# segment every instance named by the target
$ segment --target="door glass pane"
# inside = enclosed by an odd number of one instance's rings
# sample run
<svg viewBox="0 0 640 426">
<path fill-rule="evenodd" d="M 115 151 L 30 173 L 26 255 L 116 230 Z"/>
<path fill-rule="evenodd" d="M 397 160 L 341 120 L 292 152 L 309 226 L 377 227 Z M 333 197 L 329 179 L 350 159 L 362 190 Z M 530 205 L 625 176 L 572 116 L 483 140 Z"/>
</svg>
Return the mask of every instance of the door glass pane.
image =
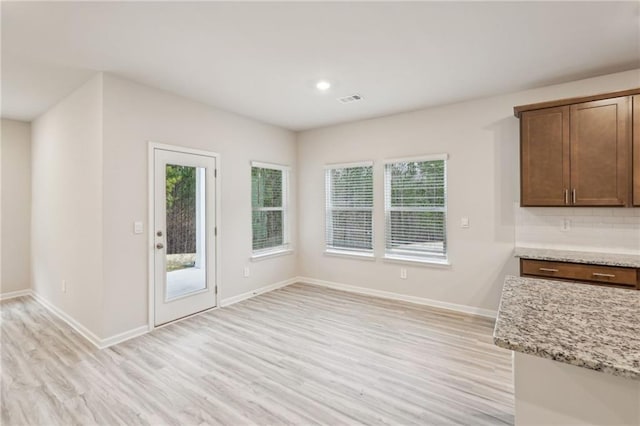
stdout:
<svg viewBox="0 0 640 426">
<path fill-rule="evenodd" d="M 166 299 L 168 300 L 201 290 L 206 289 L 206 275 L 205 228 L 205 168 L 195 167 L 166 164 Z"/>
</svg>

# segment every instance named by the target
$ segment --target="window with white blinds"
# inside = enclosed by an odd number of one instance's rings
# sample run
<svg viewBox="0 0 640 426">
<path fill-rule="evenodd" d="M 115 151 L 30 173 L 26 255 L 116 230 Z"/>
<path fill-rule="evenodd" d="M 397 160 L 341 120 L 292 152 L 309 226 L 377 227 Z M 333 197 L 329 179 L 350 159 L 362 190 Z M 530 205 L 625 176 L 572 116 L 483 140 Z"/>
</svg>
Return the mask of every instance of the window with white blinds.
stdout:
<svg viewBox="0 0 640 426">
<path fill-rule="evenodd" d="M 325 171 L 326 187 L 326 248 L 329 252 L 334 251 L 357 254 L 368 254 L 373 253 L 373 162 L 327 166 Z"/>
<path fill-rule="evenodd" d="M 288 177 L 289 171 L 288 167 L 253 162 L 251 170 L 252 190 L 252 218 L 253 250 L 254 254 L 259 254 L 288 249 L 289 242 L 287 216 L 288 188 Z"/>
<path fill-rule="evenodd" d="M 385 166 L 385 185 L 386 257 L 425 260 L 446 261 L 447 255 L 446 226 L 446 211 L 447 207 L 446 192 L 446 154 L 416 159 L 390 161 Z"/>
</svg>

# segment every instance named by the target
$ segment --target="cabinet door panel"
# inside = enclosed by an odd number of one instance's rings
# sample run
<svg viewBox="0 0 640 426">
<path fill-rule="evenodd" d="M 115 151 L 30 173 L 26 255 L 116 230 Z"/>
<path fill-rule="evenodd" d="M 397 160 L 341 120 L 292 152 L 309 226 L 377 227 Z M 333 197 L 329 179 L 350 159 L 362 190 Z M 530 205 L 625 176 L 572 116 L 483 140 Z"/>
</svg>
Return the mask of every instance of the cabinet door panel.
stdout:
<svg viewBox="0 0 640 426">
<path fill-rule="evenodd" d="M 629 195 L 629 133 L 630 103 L 628 97 L 624 97 L 571 105 L 571 183 L 573 204 L 577 206 L 623 206 L 628 203 Z"/>
<path fill-rule="evenodd" d="M 563 206 L 568 202 L 567 192 L 569 188 L 570 169 L 569 152 L 569 106 L 524 112 L 521 117 L 521 206 Z"/>
<path fill-rule="evenodd" d="M 633 96 L 633 206 L 640 206 L 640 95 Z"/>
</svg>

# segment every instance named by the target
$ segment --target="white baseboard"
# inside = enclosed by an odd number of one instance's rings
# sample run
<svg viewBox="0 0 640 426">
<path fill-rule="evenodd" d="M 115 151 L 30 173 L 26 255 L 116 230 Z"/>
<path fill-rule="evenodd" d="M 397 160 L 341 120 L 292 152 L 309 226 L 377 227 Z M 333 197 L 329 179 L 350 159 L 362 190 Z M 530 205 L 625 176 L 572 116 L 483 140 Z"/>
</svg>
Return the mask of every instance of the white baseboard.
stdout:
<svg viewBox="0 0 640 426">
<path fill-rule="evenodd" d="M 401 301 L 450 310 L 458 312 L 492 318 L 497 317 L 497 312 L 492 310 L 445 302 L 430 299 L 345 284 L 306 277 L 296 277 L 269 285 L 235 296 L 220 300 L 220 307 L 225 307 L 242 301 L 298 282 L 306 284 L 315 285 L 355 293 L 388 299 Z M 99 349 L 103 349 L 147 333 L 150 329 L 146 324 L 104 339 L 100 338 L 76 320 L 32 290 L 28 289 L 0 294 L 0 301 L 23 296 L 31 296 L 38 302 L 52 313 L 62 320 Z"/>
<path fill-rule="evenodd" d="M 32 295 L 36 301 L 37 301 L 55 315 L 65 322 L 99 349 L 103 349 L 147 333 L 149 329 L 148 325 L 143 325 L 107 338 L 101 339 L 73 318 L 36 293 L 30 290 L 22 295 Z M 220 307 L 228 306 L 261 294 L 290 285 L 298 281 L 297 276 L 288 280 L 265 286 L 255 290 L 225 299 L 221 299 Z M 18 297 L 19 295 L 11 293 L 11 297 Z"/>
<path fill-rule="evenodd" d="M 223 299 L 219 302 L 221 307 L 225 307 L 259 295 L 268 292 L 293 284 L 299 281 L 299 277 L 295 277 L 290 279 L 273 284 L 269 285 L 244 293 L 231 297 Z"/>
<path fill-rule="evenodd" d="M 104 339 L 101 338 L 99 348 L 102 349 L 118 344 L 133 338 L 138 337 L 145 334 L 149 332 L 149 328 L 147 324 L 112 336 Z"/>
<path fill-rule="evenodd" d="M 431 299 L 379 290 L 322 280 L 306 277 L 298 277 L 297 281 L 302 283 L 321 286 L 338 290 L 394 300 L 402 301 L 412 303 L 438 308 L 495 319 L 498 316 L 496 311 L 470 306 L 439 301 Z"/>
<path fill-rule="evenodd" d="M 101 344 L 101 339 L 75 319 L 34 291 L 31 296 L 39 303 L 53 314 L 68 324 L 72 328 L 95 346 L 99 349 L 101 349 L 100 342 Z"/>
<path fill-rule="evenodd" d="M 100 338 L 72 317 L 35 292 L 30 292 L 31 296 L 39 303 L 47 309 L 53 314 L 65 322 L 77 332 L 99 349 L 104 349 L 111 346 L 139 336 L 148 332 L 148 326 L 146 325 L 129 330 L 104 339 Z"/>
<path fill-rule="evenodd" d="M 32 294 L 32 290 L 30 289 L 26 289 L 24 290 L 20 290 L 11 292 L 1 293 L 0 294 L 0 301 L 25 296 L 31 296 Z"/>
</svg>

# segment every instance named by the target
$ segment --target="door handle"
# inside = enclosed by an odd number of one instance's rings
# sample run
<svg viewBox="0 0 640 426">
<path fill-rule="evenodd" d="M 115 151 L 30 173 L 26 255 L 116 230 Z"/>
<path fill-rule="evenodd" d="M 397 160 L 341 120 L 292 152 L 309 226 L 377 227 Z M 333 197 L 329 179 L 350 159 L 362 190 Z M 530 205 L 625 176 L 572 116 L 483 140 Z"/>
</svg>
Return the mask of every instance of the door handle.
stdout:
<svg viewBox="0 0 640 426">
<path fill-rule="evenodd" d="M 539 270 L 545 272 L 559 272 L 559 270 L 558 269 L 548 268 L 544 268 L 540 267 Z"/>
<path fill-rule="evenodd" d="M 576 204 L 576 190 L 577 189 L 573 188 L 572 193 L 572 203 L 575 204 Z"/>
<path fill-rule="evenodd" d="M 157 249 L 163 249 L 164 247 L 165 246 L 161 243 L 157 243 L 156 246 Z"/>
<path fill-rule="evenodd" d="M 565 204 L 569 204 L 569 191 L 570 190 L 566 189 L 564 191 L 564 202 Z"/>
</svg>

